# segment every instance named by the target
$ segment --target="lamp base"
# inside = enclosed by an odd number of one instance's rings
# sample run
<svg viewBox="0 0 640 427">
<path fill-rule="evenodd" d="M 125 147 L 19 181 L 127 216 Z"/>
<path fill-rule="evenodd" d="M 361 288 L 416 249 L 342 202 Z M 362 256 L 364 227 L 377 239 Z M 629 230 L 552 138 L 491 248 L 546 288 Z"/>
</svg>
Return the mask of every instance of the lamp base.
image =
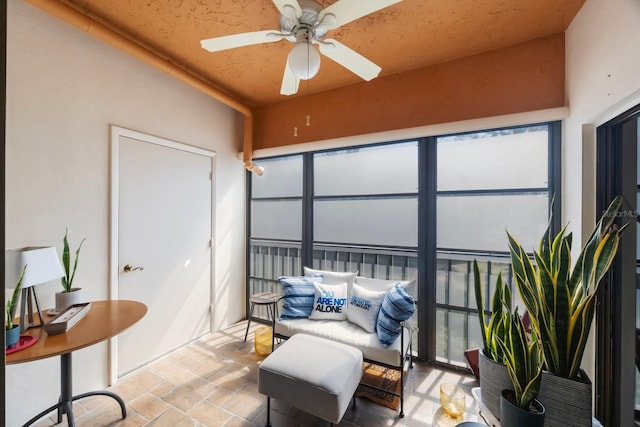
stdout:
<svg viewBox="0 0 640 427">
<path fill-rule="evenodd" d="M 21 289 L 21 300 L 20 323 L 20 331 L 21 333 L 32 327 L 40 327 L 44 325 L 43 318 L 38 298 L 34 287 L 29 287 Z M 33 302 L 35 302 L 37 316 L 38 316 L 39 323 L 35 323 L 33 307 Z"/>
</svg>

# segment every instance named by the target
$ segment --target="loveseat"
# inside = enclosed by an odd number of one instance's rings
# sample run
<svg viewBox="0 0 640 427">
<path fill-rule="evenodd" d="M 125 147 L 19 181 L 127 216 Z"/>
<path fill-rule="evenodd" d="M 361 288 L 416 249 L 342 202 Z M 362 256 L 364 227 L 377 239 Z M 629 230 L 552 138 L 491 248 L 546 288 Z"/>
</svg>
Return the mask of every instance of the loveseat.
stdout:
<svg viewBox="0 0 640 427">
<path fill-rule="evenodd" d="M 282 306 L 282 315 L 273 322 L 274 339 L 286 339 L 296 334 L 306 334 L 321 337 L 352 346 L 363 352 L 363 361 L 399 371 L 401 385 L 399 393 L 389 393 L 399 397 L 400 403 L 399 417 L 404 417 L 403 404 L 406 367 L 412 368 L 412 346 L 410 318 L 416 308 L 412 296 L 415 281 L 384 280 L 361 277 L 354 273 L 333 272 L 313 269 L 304 267 L 305 275 L 301 277 L 280 277 L 280 283 L 283 287 Z M 389 392 L 361 382 L 362 386 Z"/>
</svg>

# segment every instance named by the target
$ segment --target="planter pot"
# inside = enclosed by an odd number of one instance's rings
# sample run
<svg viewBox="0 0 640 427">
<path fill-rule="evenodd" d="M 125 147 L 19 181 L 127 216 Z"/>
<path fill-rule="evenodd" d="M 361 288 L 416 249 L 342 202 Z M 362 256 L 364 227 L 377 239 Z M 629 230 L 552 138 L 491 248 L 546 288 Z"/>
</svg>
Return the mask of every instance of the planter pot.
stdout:
<svg viewBox="0 0 640 427">
<path fill-rule="evenodd" d="M 515 402 L 515 391 L 508 389 L 502 391 L 500 401 L 501 427 L 543 427 L 545 424 L 545 408 L 539 400 L 535 399 L 532 401 L 529 409 L 524 409 L 515 405 L 507 396 L 510 396 Z"/>
<path fill-rule="evenodd" d="M 5 342 L 6 348 L 10 348 L 8 349 L 14 348 L 17 344 L 20 338 L 20 325 L 14 325 L 13 328 L 9 329 L 5 329 Z"/>
<path fill-rule="evenodd" d="M 481 350 L 477 348 L 472 349 L 464 350 L 464 355 L 476 379 L 479 380 L 479 354 Z"/>
<path fill-rule="evenodd" d="M 482 402 L 487 408 L 496 418 L 500 419 L 500 399 L 502 390 L 513 388 L 512 383 L 508 375 L 506 365 L 498 363 L 486 356 L 481 349 L 479 352 L 479 378 L 482 398 Z"/>
<path fill-rule="evenodd" d="M 577 380 L 569 379 L 557 376 L 543 370 L 539 393 L 537 397 L 545 407 L 546 411 L 546 417 L 545 426 L 552 427 L 576 427 L 591 426 L 592 422 L 592 384 L 584 371 L 581 370 Z"/>
<path fill-rule="evenodd" d="M 83 296 L 80 288 L 72 288 L 70 292 L 59 292 L 55 294 L 55 312 L 60 313 L 70 306 L 76 304 L 84 303 Z"/>
</svg>

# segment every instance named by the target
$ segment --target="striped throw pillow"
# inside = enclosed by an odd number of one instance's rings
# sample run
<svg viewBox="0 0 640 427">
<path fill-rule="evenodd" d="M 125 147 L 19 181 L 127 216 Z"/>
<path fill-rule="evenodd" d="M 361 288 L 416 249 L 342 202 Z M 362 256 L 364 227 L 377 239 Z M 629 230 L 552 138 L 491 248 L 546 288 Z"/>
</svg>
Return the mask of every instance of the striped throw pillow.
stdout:
<svg viewBox="0 0 640 427">
<path fill-rule="evenodd" d="M 283 289 L 283 311 L 279 320 L 299 318 L 306 318 L 310 315 L 314 305 L 314 298 L 315 294 L 314 281 L 318 282 L 322 278 L 314 277 L 289 277 L 283 276 L 278 279 Z"/>
<path fill-rule="evenodd" d="M 411 317 L 415 310 L 415 304 L 412 296 L 408 294 L 402 286 L 396 284 L 384 297 L 377 319 L 376 331 L 381 344 L 386 348 L 393 344 L 400 334 L 402 326 L 401 323 Z"/>
</svg>

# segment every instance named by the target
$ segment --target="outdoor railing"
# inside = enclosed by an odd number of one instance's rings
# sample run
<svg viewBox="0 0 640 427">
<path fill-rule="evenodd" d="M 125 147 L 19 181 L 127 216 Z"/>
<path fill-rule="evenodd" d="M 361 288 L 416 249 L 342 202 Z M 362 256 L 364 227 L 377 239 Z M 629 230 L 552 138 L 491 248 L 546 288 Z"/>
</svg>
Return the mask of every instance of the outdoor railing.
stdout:
<svg viewBox="0 0 640 427">
<path fill-rule="evenodd" d="M 477 258 L 483 272 L 483 292 L 486 310 L 490 309 L 490 301 L 498 271 L 502 272 L 503 280 L 511 284 L 508 254 L 472 254 L 453 251 L 437 251 L 436 293 L 436 361 L 457 366 L 467 366 L 463 353 L 466 348 L 481 347 L 481 338 L 478 323 L 472 268 L 473 260 Z M 332 244 L 314 245 L 312 269 L 337 271 L 357 271 L 360 276 L 393 280 L 417 280 L 417 249 L 380 248 Z M 250 244 L 249 269 L 249 295 L 260 292 L 282 293 L 277 277 L 303 275 L 300 244 L 296 242 L 253 240 Z M 266 309 L 257 306 L 253 316 L 266 322 L 269 318 Z M 419 304 L 417 304 L 412 325 L 417 326 Z M 414 352 L 418 348 L 417 335 L 414 331 Z M 414 290 L 416 301 L 419 282 Z M 513 297 L 518 304 L 517 292 Z"/>
</svg>

